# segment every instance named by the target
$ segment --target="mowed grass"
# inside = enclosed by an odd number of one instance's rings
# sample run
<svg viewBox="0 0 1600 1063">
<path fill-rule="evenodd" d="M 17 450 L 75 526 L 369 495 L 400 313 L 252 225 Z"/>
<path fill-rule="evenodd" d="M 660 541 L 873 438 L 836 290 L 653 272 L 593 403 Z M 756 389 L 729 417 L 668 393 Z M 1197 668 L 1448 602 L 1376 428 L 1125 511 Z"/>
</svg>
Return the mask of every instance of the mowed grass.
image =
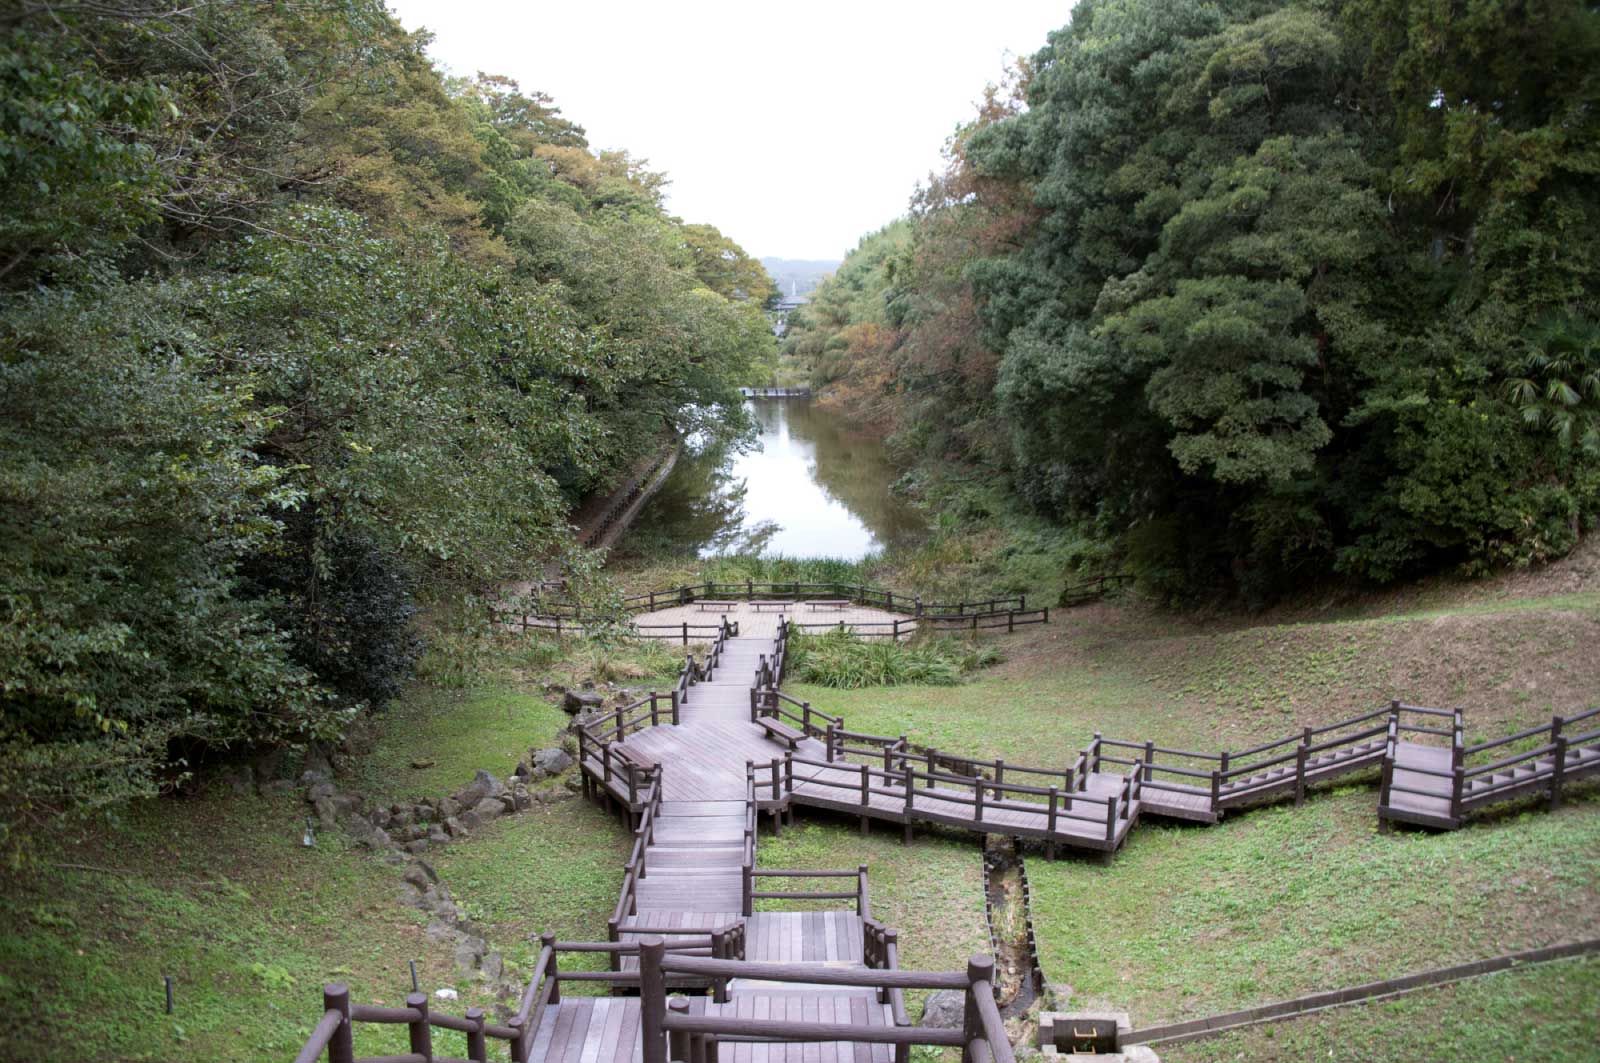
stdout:
<svg viewBox="0 0 1600 1063">
<path fill-rule="evenodd" d="M 379 736 L 372 750 L 360 758 L 345 785 L 377 802 L 445 796 L 469 783 L 478 769 L 487 770 L 504 781 L 531 750 L 557 744 L 570 717 L 546 696 L 506 685 L 472 692 L 418 690 L 385 710 Z"/>
<path fill-rule="evenodd" d="M 313 849 L 300 846 L 305 808 L 296 798 L 210 797 L 144 802 L 126 809 L 121 825 L 74 833 L 46 849 L 40 868 L 0 878 L 0 991 L 24 1021 L 0 1024 L 0 1058 L 34 1063 L 198 1059 L 225 1063 L 292 1058 L 321 1015 L 321 985 L 345 980 L 358 1000 L 398 1005 L 411 986 L 407 961 L 416 959 L 423 985 L 456 984 L 449 950 L 427 938 L 421 913 L 401 905 L 399 871 L 366 852 L 344 848 L 337 836 L 321 835 Z M 403 1042 L 378 1029 L 357 1044 L 362 1053 L 403 1050 Z M 175 1014 L 164 1015 L 163 976 L 174 979 Z M 462 1008 L 474 1002 L 471 987 L 463 986 Z"/>
<path fill-rule="evenodd" d="M 1419 1061 L 1590 1063 L 1600 1055 L 1600 957 L 1556 962 L 1434 988 L 1386 1001 L 1332 1010 L 1277 1024 L 1244 1029 L 1205 1040 L 1159 1047 L 1161 1058 L 1169 1063 L 1212 1063 L 1333 1060 L 1354 1063 L 1413 1063 Z"/>
<path fill-rule="evenodd" d="M 1075 1000 L 1131 1011 L 1138 1025 L 1181 1020 L 1523 949 L 1600 935 L 1600 802 L 1592 794 L 1551 814 L 1529 811 L 1447 834 L 1409 831 L 1378 835 L 1370 788 L 1350 787 L 1312 796 L 1302 808 L 1283 805 L 1236 813 L 1213 827 L 1140 825 L 1109 867 L 1078 859 L 1028 859 L 1036 928 L 1046 977 L 1072 987 Z"/>
<path fill-rule="evenodd" d="M 433 858 L 433 865 L 456 901 L 481 928 L 490 945 L 502 951 L 508 971 L 525 980 L 532 975 L 541 933 L 552 933 L 561 941 L 604 941 L 607 937 L 607 920 L 616 904 L 632 839 L 616 819 L 587 802 L 575 797 L 487 823 L 472 835 L 469 844 L 453 844 Z M 598 956 L 579 960 L 565 954 L 559 961 L 563 968 L 592 969 Z M 583 993 L 586 987 L 574 983 L 573 992 Z"/>
</svg>

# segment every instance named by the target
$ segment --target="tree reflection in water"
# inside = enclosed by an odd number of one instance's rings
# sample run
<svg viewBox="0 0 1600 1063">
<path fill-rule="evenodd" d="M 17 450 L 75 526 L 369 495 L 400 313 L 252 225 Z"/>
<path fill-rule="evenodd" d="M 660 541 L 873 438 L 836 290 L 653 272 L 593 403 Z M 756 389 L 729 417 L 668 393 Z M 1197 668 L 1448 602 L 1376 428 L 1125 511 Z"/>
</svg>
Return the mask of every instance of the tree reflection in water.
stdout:
<svg viewBox="0 0 1600 1063">
<path fill-rule="evenodd" d="M 744 451 L 721 441 L 697 448 L 688 447 L 661 491 L 653 498 L 621 545 L 624 553 L 636 555 L 743 553 L 852 559 L 919 536 L 925 527 L 917 511 L 889 492 L 898 471 L 888 460 L 880 440 L 850 431 L 847 421 L 804 400 L 753 400 L 747 405 L 760 426 L 755 446 Z"/>
</svg>

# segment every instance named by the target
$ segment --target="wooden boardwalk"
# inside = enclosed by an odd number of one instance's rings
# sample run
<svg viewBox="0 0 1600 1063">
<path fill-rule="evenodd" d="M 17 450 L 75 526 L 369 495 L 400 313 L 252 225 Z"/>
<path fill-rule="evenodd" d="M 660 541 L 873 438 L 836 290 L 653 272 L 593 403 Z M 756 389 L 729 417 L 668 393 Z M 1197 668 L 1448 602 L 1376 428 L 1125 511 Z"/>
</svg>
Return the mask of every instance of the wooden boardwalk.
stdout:
<svg viewBox="0 0 1600 1063">
<path fill-rule="evenodd" d="M 1200 752 L 1096 736 L 1062 768 L 1027 767 L 911 747 L 907 738 L 857 733 L 781 691 L 790 624 L 774 619 L 772 636 L 744 634 L 723 622 L 704 662 L 689 659 L 674 690 L 601 715 L 580 729 L 579 762 L 587 794 L 616 808 L 635 836 L 606 942 L 560 943 L 548 935 L 519 1008 L 506 1026 L 492 1023 L 476 1008 L 463 1017 L 430 1014 L 427 995 L 412 993 L 403 1009 L 352 1004 L 342 985 L 324 987 L 324 1015 L 297 1060 L 308 1063 L 326 1049 L 330 1063 L 360 1063 L 350 1046 L 351 1026 L 358 1022 L 408 1025 L 413 1054 L 382 1059 L 429 1060 L 432 1028 L 466 1032 L 470 1059 L 485 1060 L 488 1040 L 508 1041 L 513 1063 L 725 1063 L 890 1063 L 908 1063 L 911 1045 L 958 1047 L 972 1063 L 1015 1063 L 994 998 L 992 959 L 974 956 L 965 972 L 908 972 L 898 968 L 898 934 L 871 917 L 866 869 L 776 871 L 756 868 L 757 815 L 771 814 L 775 830 L 801 806 L 901 825 L 908 842 L 916 822 L 1040 840 L 1052 856 L 1058 845 L 1112 855 L 1145 814 L 1214 824 L 1228 811 L 1279 799 L 1303 800 L 1308 789 L 1359 771 L 1379 772 L 1379 824 L 1402 822 L 1453 830 L 1484 806 L 1536 794 L 1554 806 L 1569 783 L 1600 772 L 1600 708 L 1469 746 L 1460 712 L 1399 704 L 1240 751 Z M 902 996 L 907 989 L 962 989 L 966 1018 L 960 1031 L 912 1026 Z M 607 954 L 610 970 L 560 971 L 559 954 Z M 786 899 L 854 904 L 807 911 L 755 910 Z M 611 996 L 563 996 L 563 983 L 603 982 Z M 764 889 L 773 880 L 805 885 Z"/>
</svg>

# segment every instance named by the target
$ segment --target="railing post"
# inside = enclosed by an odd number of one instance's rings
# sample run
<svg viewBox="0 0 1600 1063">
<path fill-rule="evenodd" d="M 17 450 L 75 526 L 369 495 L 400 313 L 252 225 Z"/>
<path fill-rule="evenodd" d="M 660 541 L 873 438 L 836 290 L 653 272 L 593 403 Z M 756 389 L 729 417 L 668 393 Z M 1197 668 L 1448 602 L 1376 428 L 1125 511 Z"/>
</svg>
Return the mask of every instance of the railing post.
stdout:
<svg viewBox="0 0 1600 1063">
<path fill-rule="evenodd" d="M 836 735 L 836 725 L 831 719 L 826 728 L 826 761 L 831 764 L 834 759 Z"/>
<path fill-rule="evenodd" d="M 630 816 L 633 806 L 637 804 L 638 796 L 637 765 L 630 759 L 627 763 L 627 774 L 629 809 Z"/>
<path fill-rule="evenodd" d="M 975 775 L 973 784 L 975 793 L 974 814 L 974 823 L 980 826 L 983 820 L 985 783 L 981 775 Z"/>
<path fill-rule="evenodd" d="M 712 957 L 719 959 L 728 959 L 727 935 L 726 930 L 717 929 L 712 931 Z M 713 1000 L 717 1003 L 724 1003 L 728 1001 L 727 979 L 720 977 L 713 980 Z"/>
<path fill-rule="evenodd" d="M 656 691 L 652 690 L 649 695 L 650 705 L 650 717 L 652 727 L 659 726 L 659 718 L 657 702 L 658 695 Z"/>
<path fill-rule="evenodd" d="M 1553 811 L 1558 805 L 1564 777 L 1565 763 L 1568 747 L 1568 739 L 1562 736 L 1556 738 L 1556 744 L 1555 756 L 1548 799 L 1548 808 Z"/>
<path fill-rule="evenodd" d="M 1099 732 L 1095 732 L 1091 743 L 1092 755 L 1089 767 L 1090 772 L 1097 774 L 1100 772 L 1101 764 L 1101 750 L 1102 734 Z"/>
<path fill-rule="evenodd" d="M 484 1031 L 485 1013 L 483 1008 L 477 1006 L 466 1009 L 465 1019 L 475 1027 L 466 1034 L 467 1048 L 467 1058 L 473 1063 L 487 1063 L 487 1039 Z"/>
<path fill-rule="evenodd" d="M 794 781 L 793 760 L 793 752 L 787 749 L 784 754 L 784 770 L 785 792 L 792 795 L 795 787 Z"/>
<path fill-rule="evenodd" d="M 1059 791 L 1058 787 L 1052 785 L 1049 789 L 1047 820 L 1047 834 L 1053 839 L 1057 827 L 1058 803 Z"/>
<path fill-rule="evenodd" d="M 681 723 L 680 715 L 681 703 L 678 689 L 674 688 L 671 697 L 671 702 L 672 724 L 677 725 Z"/>
<path fill-rule="evenodd" d="M 983 1028 L 977 1004 L 977 987 L 981 982 L 992 987 L 994 967 L 993 959 L 989 956 L 975 955 L 970 958 L 967 969 L 968 986 L 965 992 L 963 1022 L 963 1038 L 962 1057 L 963 1063 L 973 1063 L 972 1043 L 982 1036 Z"/>
<path fill-rule="evenodd" d="M 1145 744 L 1145 764 L 1143 778 L 1146 781 L 1151 781 L 1153 777 L 1153 766 L 1155 755 L 1155 748 L 1153 740 L 1147 740 Z"/>
<path fill-rule="evenodd" d="M 686 1031 L 675 1030 L 668 1034 L 669 1058 L 676 1063 L 691 1063 L 690 1034 Z M 667 1011 L 674 1016 L 688 1018 L 690 1007 L 689 1001 L 681 996 L 673 996 L 667 1003 Z M 722 1002 L 720 995 L 716 1002 Z"/>
<path fill-rule="evenodd" d="M 431 1035 L 431 1028 L 428 1021 L 428 996 L 420 992 L 409 994 L 406 998 L 406 1006 L 418 1012 L 421 1018 L 409 1024 L 408 1035 L 411 1054 L 420 1056 L 424 1063 L 433 1063 L 433 1053 Z"/>
<path fill-rule="evenodd" d="M 554 947 L 556 936 L 553 932 L 541 933 L 541 947 L 550 949 L 549 958 L 544 974 L 551 983 L 550 1003 L 559 1003 L 560 996 L 558 960 Z M 608 919 L 608 928 L 613 942 L 620 940 L 620 934 L 615 919 Z M 614 970 L 620 970 L 619 953 L 611 953 Z"/>
<path fill-rule="evenodd" d="M 758 692 L 756 687 L 752 686 L 749 691 L 750 709 L 750 723 L 757 723 L 759 715 L 758 710 Z"/>
<path fill-rule="evenodd" d="M 1302 743 L 1296 747 L 1295 804 L 1298 808 L 1304 803 L 1305 789 L 1305 773 L 1307 761 L 1307 746 Z"/>
<path fill-rule="evenodd" d="M 344 983 L 331 983 L 324 986 L 324 1011 L 335 1010 L 341 1013 L 342 1021 L 328 1042 L 328 1063 L 354 1063 L 353 1033 L 350 1016 L 351 1012 L 348 985 Z"/>
<path fill-rule="evenodd" d="M 1003 758 L 996 758 L 994 762 L 994 780 L 997 786 L 1004 783 L 1004 774 L 1005 764 Z M 1000 796 L 997 789 L 996 797 Z"/>
<path fill-rule="evenodd" d="M 666 1006 L 664 976 L 661 967 L 664 950 L 664 938 L 653 934 L 642 937 L 639 942 L 640 1006 L 641 1042 L 643 1063 L 667 1063 L 667 1046 L 664 1028 Z"/>
<path fill-rule="evenodd" d="M 870 806 L 870 768 L 865 764 L 861 764 L 859 768 L 860 788 L 860 829 L 863 836 L 870 832 L 868 811 Z"/>
</svg>

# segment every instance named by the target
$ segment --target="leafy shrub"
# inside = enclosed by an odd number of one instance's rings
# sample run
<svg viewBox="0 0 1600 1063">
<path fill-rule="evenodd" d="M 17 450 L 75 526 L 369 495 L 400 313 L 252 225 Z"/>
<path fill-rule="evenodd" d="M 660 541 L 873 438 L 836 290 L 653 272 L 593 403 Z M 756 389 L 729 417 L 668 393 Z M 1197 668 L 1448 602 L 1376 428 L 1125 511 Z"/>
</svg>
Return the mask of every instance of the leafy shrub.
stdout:
<svg viewBox="0 0 1600 1063">
<path fill-rule="evenodd" d="M 964 675 L 999 662 L 1002 654 L 992 646 L 945 638 L 905 644 L 891 640 L 875 641 L 858 638 L 846 631 L 830 631 L 817 635 L 796 635 L 790 643 L 790 671 L 798 680 L 836 688 L 853 689 L 874 686 L 918 684 L 947 686 L 957 684 Z"/>
</svg>

